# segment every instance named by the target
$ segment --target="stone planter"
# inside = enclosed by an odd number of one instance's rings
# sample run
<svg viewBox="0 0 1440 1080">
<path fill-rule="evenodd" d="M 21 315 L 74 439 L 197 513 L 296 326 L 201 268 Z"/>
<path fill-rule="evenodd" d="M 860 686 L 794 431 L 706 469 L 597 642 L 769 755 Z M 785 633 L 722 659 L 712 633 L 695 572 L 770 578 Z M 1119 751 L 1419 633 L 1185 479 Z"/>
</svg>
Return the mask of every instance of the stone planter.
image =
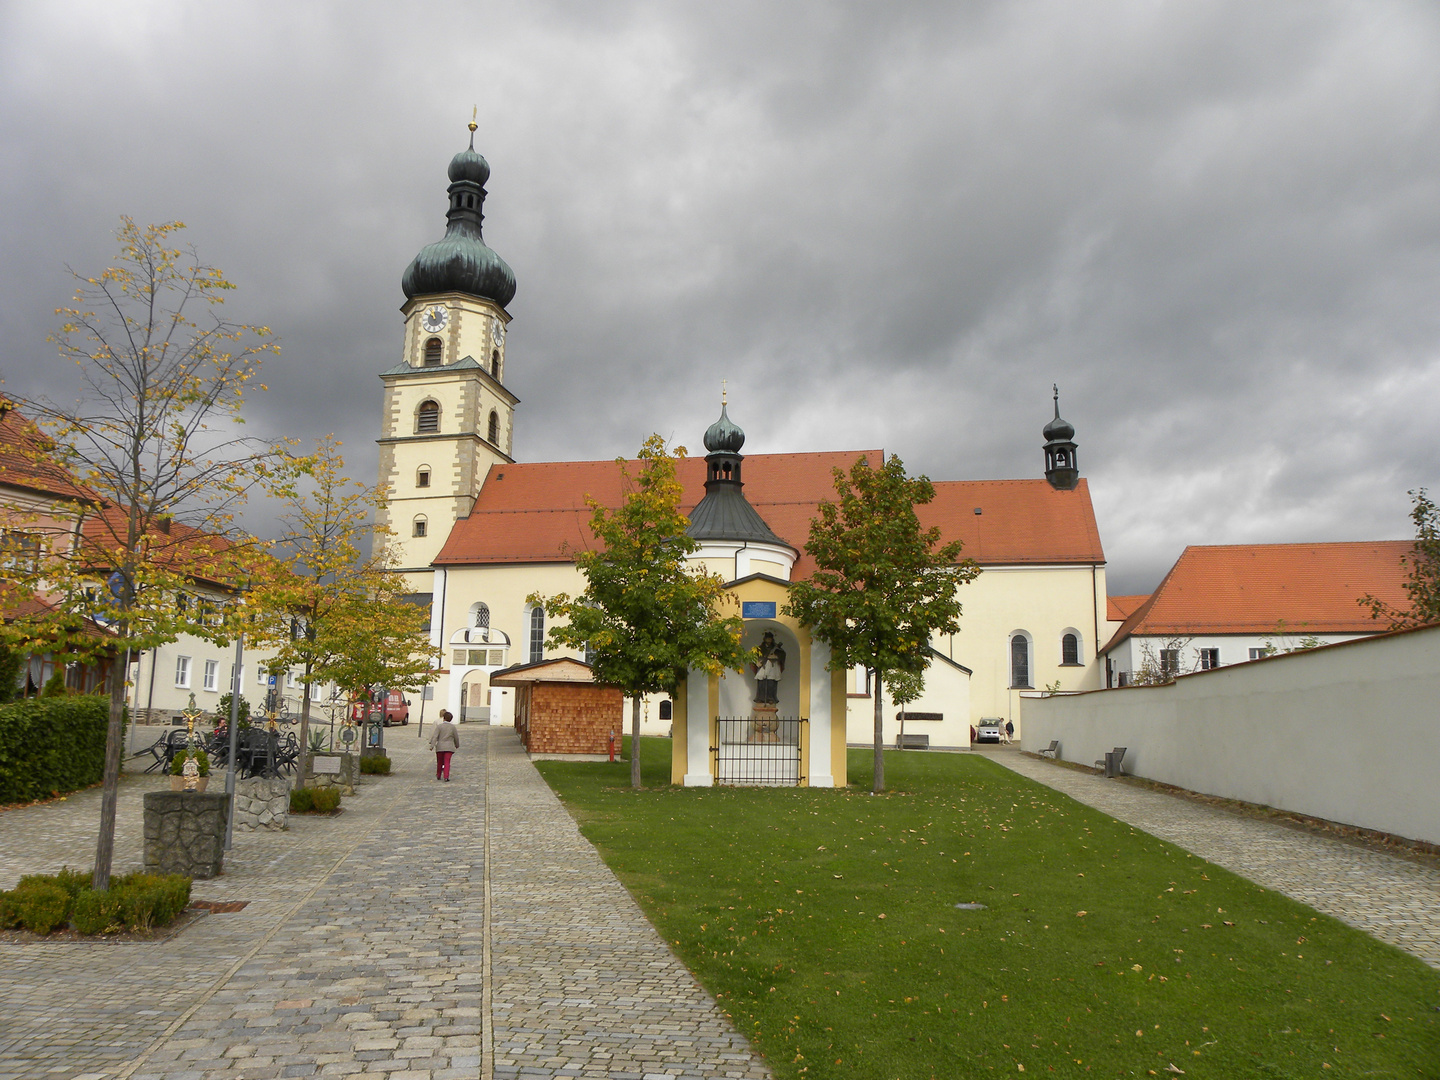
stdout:
<svg viewBox="0 0 1440 1080">
<path fill-rule="evenodd" d="M 170 775 L 170 791 L 181 792 L 185 790 L 185 778 L 181 776 Z M 209 776 L 202 776 L 197 778 L 197 785 L 195 789 L 195 793 L 202 793 L 207 791 Z"/>
<path fill-rule="evenodd" d="M 181 874 L 196 879 L 207 879 L 220 875 L 223 865 L 225 831 L 229 805 L 229 797 L 222 793 L 151 791 L 144 794 L 144 867 L 148 874 Z"/>
<path fill-rule="evenodd" d="M 288 827 L 290 783 L 285 777 L 257 777 L 238 779 L 235 785 L 235 811 L 234 826 L 237 831 L 261 829 L 282 830 Z"/>
</svg>

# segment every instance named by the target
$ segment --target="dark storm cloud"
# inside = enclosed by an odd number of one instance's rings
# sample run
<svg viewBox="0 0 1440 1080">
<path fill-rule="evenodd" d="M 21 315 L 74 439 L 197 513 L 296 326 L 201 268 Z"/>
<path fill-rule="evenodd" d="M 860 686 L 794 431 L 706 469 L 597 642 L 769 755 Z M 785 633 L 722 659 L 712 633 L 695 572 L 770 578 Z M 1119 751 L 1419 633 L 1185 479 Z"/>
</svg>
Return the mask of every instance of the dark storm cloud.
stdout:
<svg viewBox="0 0 1440 1080">
<path fill-rule="evenodd" d="M 1150 587 L 1185 543 L 1405 536 L 1406 488 L 1437 481 L 1430 431 L 1440 378 L 1436 297 L 1440 276 L 1439 18 L 1428 4 L 892 5 L 80 5 L 13 4 L 0 11 L 1 372 L 12 392 L 63 394 L 74 384 L 44 339 L 69 291 L 62 267 L 93 270 L 110 259 L 117 216 L 186 220 L 194 243 L 239 285 L 230 314 L 273 326 L 285 343 L 250 422 L 264 432 L 342 436 L 356 474 L 373 475 L 380 371 L 398 359 L 400 271 L 443 227 L 445 168 L 478 101 L 480 147 L 493 165 L 485 233 L 519 278 L 507 377 L 520 397 L 515 452 L 526 460 L 630 453 L 654 429 L 696 448 L 725 378 L 752 451 L 884 446 L 937 478 L 1037 476 L 1052 381 L 1077 432 L 1117 592 Z"/>
</svg>

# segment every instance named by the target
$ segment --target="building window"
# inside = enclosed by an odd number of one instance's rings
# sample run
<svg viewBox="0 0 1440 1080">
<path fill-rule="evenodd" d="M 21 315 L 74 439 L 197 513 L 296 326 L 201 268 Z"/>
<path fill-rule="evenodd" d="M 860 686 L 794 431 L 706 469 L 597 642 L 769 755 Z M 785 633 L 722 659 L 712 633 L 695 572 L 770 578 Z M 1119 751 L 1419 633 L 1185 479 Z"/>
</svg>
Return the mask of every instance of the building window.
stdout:
<svg viewBox="0 0 1440 1080">
<path fill-rule="evenodd" d="M 491 359 L 490 372 L 495 379 L 499 380 L 500 370 L 500 353 L 498 348 L 492 350 Z"/>
<path fill-rule="evenodd" d="M 236 666 L 232 663 L 230 666 L 230 671 L 229 680 L 226 687 L 227 692 L 231 692 L 236 687 L 237 681 Z M 243 690 L 243 664 L 239 672 L 238 681 Z"/>
<path fill-rule="evenodd" d="M 1030 654 L 1028 638 L 1022 634 L 1014 634 L 1011 639 L 1010 646 L 1011 668 L 1011 688 L 1032 688 L 1030 670 Z"/>
<path fill-rule="evenodd" d="M 17 571 L 34 572 L 38 567 L 42 548 L 40 537 L 32 533 L 14 530 L 2 530 L 0 534 L 0 567 Z"/>
<path fill-rule="evenodd" d="M 537 605 L 531 609 L 530 620 L 529 662 L 536 663 L 544 660 L 544 642 L 545 638 L 544 617 L 544 609 Z"/>
<path fill-rule="evenodd" d="M 490 625 L 490 611 L 487 604 L 483 602 L 477 602 L 472 608 L 472 625 L 477 628 L 488 629 Z"/>
<path fill-rule="evenodd" d="M 1248 649 L 1248 659 L 1253 661 L 1264 658 L 1271 654 L 1271 650 L 1267 648 L 1258 648 L 1252 647 Z"/>
<path fill-rule="evenodd" d="M 430 485 L 430 477 L 431 475 L 429 467 L 422 467 L 417 470 L 416 479 L 416 486 L 419 488 L 428 488 Z"/>
<path fill-rule="evenodd" d="M 1198 650 L 1199 658 L 1199 670 L 1211 670 L 1220 666 L 1219 652 L 1219 648 L 1203 648 Z"/>
<path fill-rule="evenodd" d="M 584 648 L 584 662 L 593 667 L 597 655 L 595 650 L 591 644 L 587 641 Z"/>
<path fill-rule="evenodd" d="M 412 523 L 412 536 L 419 538 L 424 538 L 427 534 L 427 519 L 423 516 L 417 516 Z"/>
<path fill-rule="evenodd" d="M 1180 666 L 1179 649 L 1160 649 L 1160 672 L 1163 677 L 1175 677 L 1179 672 Z"/>
<path fill-rule="evenodd" d="M 443 358 L 443 342 L 437 337 L 432 337 L 425 342 L 423 363 L 425 367 L 441 366 Z"/>
<path fill-rule="evenodd" d="M 497 412 L 492 410 L 489 415 L 488 430 L 487 440 L 493 445 L 498 445 L 499 424 L 499 420 Z"/>
<path fill-rule="evenodd" d="M 191 685 L 191 656 L 177 656 L 175 675 L 175 684 L 176 688 L 188 689 Z"/>
<path fill-rule="evenodd" d="M 659 719 L 663 721 L 669 721 L 673 719 L 673 706 L 672 701 L 668 699 L 664 699 L 659 704 Z"/>
<path fill-rule="evenodd" d="M 218 675 L 219 661 L 215 660 L 206 660 L 204 668 L 203 685 L 204 690 L 209 691 L 216 691 L 218 687 Z"/>
<path fill-rule="evenodd" d="M 1079 653 L 1079 639 L 1077 634 L 1067 633 L 1062 636 L 1062 665 L 1068 665 L 1077 666 L 1081 663 Z"/>
<path fill-rule="evenodd" d="M 434 433 L 439 431 L 439 404 L 431 399 L 420 404 L 417 412 L 416 433 Z"/>
</svg>

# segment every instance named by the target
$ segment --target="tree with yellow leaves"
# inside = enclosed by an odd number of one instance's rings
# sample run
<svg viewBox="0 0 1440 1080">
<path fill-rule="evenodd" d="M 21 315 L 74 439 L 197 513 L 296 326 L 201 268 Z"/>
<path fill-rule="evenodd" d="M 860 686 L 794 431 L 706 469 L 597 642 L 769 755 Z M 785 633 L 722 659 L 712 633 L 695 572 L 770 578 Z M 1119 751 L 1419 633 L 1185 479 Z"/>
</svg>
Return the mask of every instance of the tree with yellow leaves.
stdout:
<svg viewBox="0 0 1440 1080">
<path fill-rule="evenodd" d="M 672 456 L 660 435 L 651 435 L 639 450 L 640 472 L 632 477 L 624 459 L 617 460 L 627 490 L 621 506 L 613 509 L 593 499 L 586 499 L 592 513 L 590 528 L 599 545 L 576 554 L 575 562 L 588 581 L 584 592 L 573 598 L 563 593 L 543 600 L 548 616 L 567 620 L 549 630 L 550 643 L 588 650 L 597 681 L 619 687 L 632 701 L 631 786 L 641 787 L 639 748 L 641 695 L 674 690 L 690 668 L 711 674 L 740 668 L 749 655 L 740 645 L 742 622 L 737 616 L 725 616 L 719 611 L 726 598 L 722 578 L 689 568 L 686 558 L 700 546 L 685 531 L 689 523 L 678 507 L 684 490 L 676 475 L 676 461 L 686 454 L 678 447 Z"/>
<path fill-rule="evenodd" d="M 279 351 L 268 328 L 225 320 L 219 308 L 233 284 L 190 249 L 172 247 L 181 222 L 141 227 L 122 217 L 119 260 L 95 278 L 78 274 L 74 306 L 56 309 L 63 322 L 52 339 L 79 368 L 82 392 L 71 405 L 33 399 L 22 406 L 44 433 L 25 452 L 41 463 L 66 470 L 86 495 L 67 511 L 75 516 L 68 529 L 50 529 L 39 556 L 6 574 L 15 596 L 43 599 L 4 623 L 4 644 L 19 651 L 63 651 L 76 658 L 109 658 L 111 704 L 93 888 L 108 888 L 121 750 L 126 656 L 171 641 L 185 632 L 213 638 L 223 634 L 222 622 L 199 605 L 176 602 L 199 581 L 223 592 L 235 581 L 238 548 L 230 535 L 235 510 L 277 450 L 273 444 L 239 435 L 245 391 L 257 381 L 262 356 Z"/>
<path fill-rule="evenodd" d="M 303 691 L 300 738 L 303 759 L 297 783 L 302 783 L 309 766 L 309 718 L 313 684 L 332 682 L 353 693 L 377 684 L 396 689 L 414 689 L 433 679 L 427 624 L 430 611 L 402 599 L 403 578 L 391 573 L 386 541 L 390 531 L 375 521 L 385 504 L 385 492 L 345 477 L 339 441 L 332 435 L 320 439 L 313 454 L 291 460 L 285 467 L 266 472 L 266 491 L 285 506 L 282 535 L 272 543 L 269 555 L 257 561 L 246 605 L 255 613 L 256 624 L 245 632 L 253 641 L 275 648 L 274 669 L 300 668 Z"/>
</svg>

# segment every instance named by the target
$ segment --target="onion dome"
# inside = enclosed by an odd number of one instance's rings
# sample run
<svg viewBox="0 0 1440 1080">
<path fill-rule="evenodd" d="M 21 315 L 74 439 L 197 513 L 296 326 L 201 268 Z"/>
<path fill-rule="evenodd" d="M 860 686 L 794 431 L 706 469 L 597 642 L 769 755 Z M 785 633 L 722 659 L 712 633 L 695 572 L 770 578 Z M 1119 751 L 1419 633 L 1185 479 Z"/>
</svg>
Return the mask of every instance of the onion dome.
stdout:
<svg viewBox="0 0 1440 1080">
<path fill-rule="evenodd" d="M 1076 443 L 1072 440 L 1076 429 L 1060 417 L 1058 407 L 1058 385 L 1055 389 L 1054 419 L 1042 429 L 1046 440 L 1044 448 L 1046 470 L 1045 475 L 1052 486 L 1058 490 L 1074 490 L 1078 484 L 1079 476 Z"/>
<path fill-rule="evenodd" d="M 722 403 L 722 413 L 720 418 L 707 429 L 703 439 L 703 443 L 707 452 L 714 453 L 719 452 L 738 453 L 743 446 L 745 439 L 744 431 L 728 417 L 726 405 Z"/>
<path fill-rule="evenodd" d="M 486 192 L 483 186 L 490 174 L 488 162 L 473 148 L 473 135 L 476 125 L 471 122 L 471 146 L 455 155 L 448 168 L 450 183 L 446 233 L 442 239 L 423 248 L 407 268 L 402 278 L 402 288 L 407 298 L 447 292 L 459 292 L 493 301 L 503 307 L 512 300 L 517 288 L 513 271 L 498 254 L 485 244 L 482 236 L 483 208 Z"/>
<path fill-rule="evenodd" d="M 706 494 L 691 512 L 687 534 L 695 540 L 770 544 L 789 547 L 768 525 L 743 494 L 742 468 L 744 458 L 739 452 L 745 438 L 744 431 L 731 421 L 722 401 L 722 416 L 705 432 L 704 443 L 707 450 Z"/>
</svg>

